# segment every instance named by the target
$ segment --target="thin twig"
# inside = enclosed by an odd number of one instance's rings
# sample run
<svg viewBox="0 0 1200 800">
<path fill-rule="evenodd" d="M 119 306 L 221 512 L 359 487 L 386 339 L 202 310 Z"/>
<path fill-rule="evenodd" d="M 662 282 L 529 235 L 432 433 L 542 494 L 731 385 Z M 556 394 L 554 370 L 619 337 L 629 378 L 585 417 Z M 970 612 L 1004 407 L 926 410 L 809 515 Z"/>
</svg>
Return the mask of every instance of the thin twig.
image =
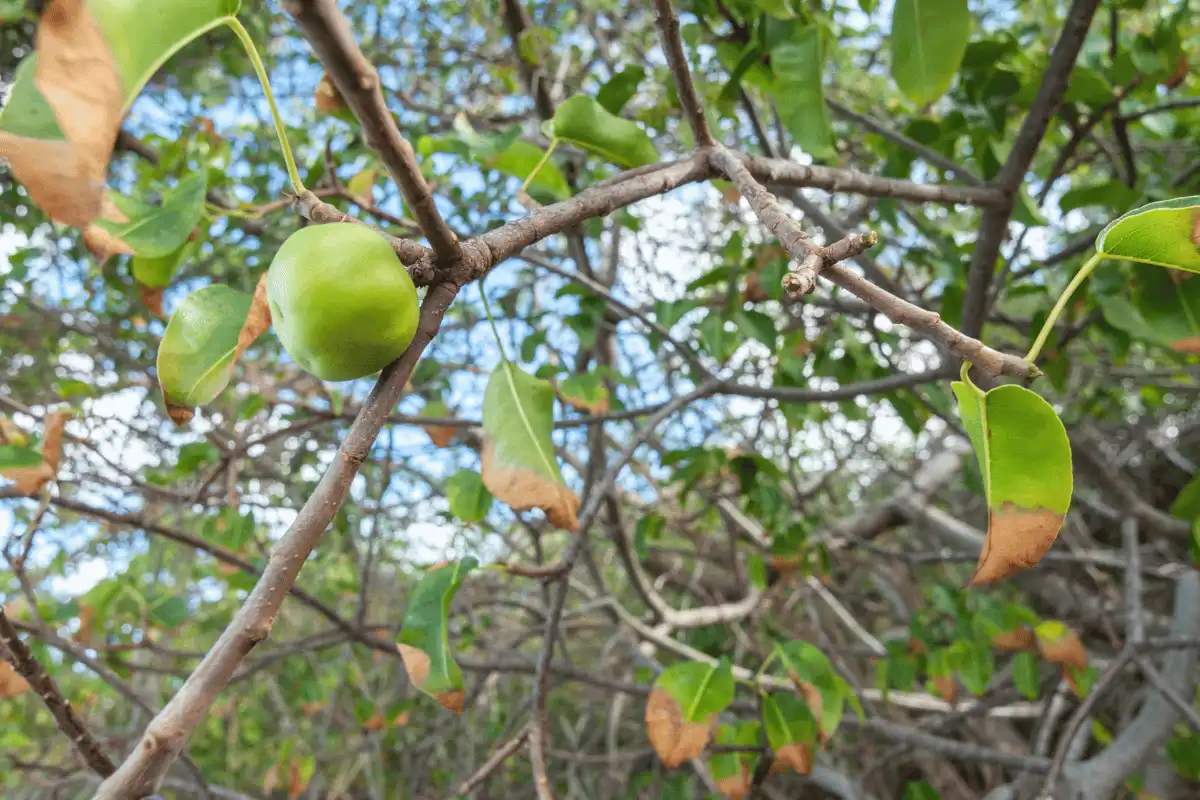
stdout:
<svg viewBox="0 0 1200 800">
<path fill-rule="evenodd" d="M 680 32 L 679 18 L 670 0 L 653 0 L 654 15 L 667 61 L 673 76 L 678 95 L 694 135 L 697 147 L 704 148 L 715 145 L 704 111 L 699 101 L 683 48 Z"/>
<path fill-rule="evenodd" d="M 477 770 L 458 787 L 453 796 L 459 798 L 466 796 L 482 783 L 524 744 L 531 732 L 527 725 L 515 736 L 503 745 Z"/>
</svg>

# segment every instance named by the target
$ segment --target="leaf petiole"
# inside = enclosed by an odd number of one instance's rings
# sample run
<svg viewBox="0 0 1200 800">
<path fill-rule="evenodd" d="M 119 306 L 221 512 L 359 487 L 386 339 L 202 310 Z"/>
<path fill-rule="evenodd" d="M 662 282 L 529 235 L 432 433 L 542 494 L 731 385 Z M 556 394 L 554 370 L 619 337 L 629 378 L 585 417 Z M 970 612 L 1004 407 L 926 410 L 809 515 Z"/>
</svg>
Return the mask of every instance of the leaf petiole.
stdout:
<svg viewBox="0 0 1200 800">
<path fill-rule="evenodd" d="M 253 41 L 248 32 L 237 18 L 231 16 L 224 21 L 234 31 L 246 51 L 264 91 L 272 116 L 277 135 L 282 149 L 287 171 L 293 190 L 299 193 L 306 190 L 300 179 L 289 141 L 287 137 L 283 121 L 279 112 L 266 70 Z"/>
<path fill-rule="evenodd" d="M 1077 289 L 1090 275 L 1099 263 L 1108 257 L 1101 253 L 1096 253 L 1082 266 L 1064 290 L 1052 309 L 1031 349 L 1025 357 L 1026 362 L 1035 363 L 1050 333 L 1069 300 Z"/>
<path fill-rule="evenodd" d="M 552 139 L 548 148 L 534 168 L 526 178 L 520 187 L 519 194 L 525 194 L 529 186 L 549 159 L 556 149 L 560 139 L 556 137 Z"/>
<path fill-rule="evenodd" d="M 495 340 L 500 351 L 501 358 L 503 362 L 510 362 L 505 348 L 492 314 L 488 300 L 481 280 L 478 285 L 479 290 L 484 309 Z"/>
</svg>

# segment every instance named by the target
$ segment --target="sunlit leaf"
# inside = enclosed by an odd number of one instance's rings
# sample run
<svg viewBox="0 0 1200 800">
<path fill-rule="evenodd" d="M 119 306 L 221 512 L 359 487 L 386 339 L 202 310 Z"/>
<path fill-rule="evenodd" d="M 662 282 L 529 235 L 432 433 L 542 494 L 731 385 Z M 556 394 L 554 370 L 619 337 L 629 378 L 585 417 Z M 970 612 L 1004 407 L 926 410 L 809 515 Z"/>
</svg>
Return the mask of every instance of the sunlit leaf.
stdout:
<svg viewBox="0 0 1200 800">
<path fill-rule="evenodd" d="M 645 716 L 648 738 L 666 767 L 673 768 L 701 754 L 708 743 L 717 715 L 733 701 L 734 681 L 729 664 L 723 661 L 716 665 L 692 661 L 677 664 L 666 670 L 657 678 L 648 700 Z"/>
<path fill-rule="evenodd" d="M 586 95 L 575 95 L 558 106 L 553 119 L 553 134 L 558 138 L 578 146 L 625 168 L 632 168 L 657 162 L 659 157 L 651 139 L 641 127 L 633 122 L 616 116 L 607 110 L 594 99 Z"/>
<path fill-rule="evenodd" d="M 481 475 L 473 470 L 462 469 L 448 479 L 446 486 L 447 498 L 451 514 L 466 522 L 480 522 L 485 518 L 492 505 L 493 497 L 484 484 Z"/>
<path fill-rule="evenodd" d="M 437 700 L 444 707 L 457 713 L 461 711 L 464 698 L 462 674 L 450 651 L 448 614 L 451 602 L 466 575 L 478 566 L 478 560 L 469 556 L 453 563 L 443 563 L 427 570 L 409 597 L 398 646 L 413 687 Z"/>
<path fill-rule="evenodd" d="M 802 28 L 791 40 L 773 49 L 771 61 L 776 77 L 771 91 L 780 115 L 792 136 L 800 147 L 817 158 L 827 158 L 833 154 L 832 128 L 828 109 L 825 102 L 822 83 L 824 51 L 820 27 L 814 24 Z"/>
<path fill-rule="evenodd" d="M 988 532 L 971 585 L 999 581 L 1038 563 L 1053 544 L 1070 505 L 1073 482 L 1071 449 L 1064 427 L 1051 406 L 1037 394 L 1017 385 L 1000 386 L 985 394 L 969 383 L 956 382 L 952 384 L 964 426 L 972 441 L 983 478 L 989 510 Z"/>
<path fill-rule="evenodd" d="M 208 285 L 186 297 L 170 319 L 159 347 L 157 359 L 158 379 L 169 415 L 178 424 L 186 424 L 193 415 L 195 407 L 209 403 L 227 386 L 238 358 L 271 324 L 265 293 L 265 272 L 253 297 L 221 284 Z"/>
<path fill-rule="evenodd" d="M 109 197 L 119 215 L 104 214 L 93 225 L 106 231 L 129 248 L 128 252 L 146 258 L 164 258 L 177 253 L 185 244 L 202 216 L 206 190 L 205 174 L 201 171 L 182 178 L 176 187 L 166 193 L 160 206 L 151 205 L 136 199 L 110 193 Z M 170 284 L 169 276 L 164 283 L 158 275 L 158 281 L 146 285 L 159 286 Z"/>
<path fill-rule="evenodd" d="M 965 52 L 973 22 L 966 0 L 896 0 L 893 13 L 890 39 L 891 55 L 891 74 L 900 90 L 911 100 L 919 105 L 925 105 L 938 99 L 949 89 Z"/>
<path fill-rule="evenodd" d="M 1131 211 L 1115 220 L 1103 229 L 1096 239 L 1096 251 L 1106 256 L 1200 273 L 1200 196 L 1191 196 L 1152 203 Z"/>
<path fill-rule="evenodd" d="M 541 508 L 554 525 L 572 532 L 576 530 L 579 499 L 564 483 L 555 455 L 552 442 L 554 393 L 550 382 L 530 376 L 506 360 L 493 371 L 485 390 L 482 421 L 485 435 L 482 456 L 482 474 L 484 483 L 494 496 L 515 510 Z"/>
</svg>

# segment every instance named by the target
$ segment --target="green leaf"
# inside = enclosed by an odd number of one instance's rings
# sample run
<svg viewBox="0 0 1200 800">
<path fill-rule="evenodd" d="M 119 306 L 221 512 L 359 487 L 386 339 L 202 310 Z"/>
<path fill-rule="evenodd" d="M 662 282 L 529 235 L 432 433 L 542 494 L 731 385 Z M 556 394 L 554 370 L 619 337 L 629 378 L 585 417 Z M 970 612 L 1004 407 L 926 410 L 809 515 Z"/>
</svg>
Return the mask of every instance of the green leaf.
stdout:
<svg viewBox="0 0 1200 800">
<path fill-rule="evenodd" d="M 150 287 L 166 287 L 171 283 L 178 271 L 180 264 L 184 262 L 194 248 L 192 243 L 186 242 L 176 250 L 164 256 L 154 257 L 147 257 L 135 254 L 132 259 L 131 270 L 134 277 L 140 284 Z"/>
<path fill-rule="evenodd" d="M 748 797 L 751 779 L 760 757 L 757 752 L 747 750 L 714 754 L 709 763 L 710 771 L 718 786 L 727 797 L 739 796 Z M 761 727 L 759 720 L 742 721 L 736 725 L 724 724 L 719 726 L 715 739 L 716 744 L 732 746 L 755 747 L 760 743 Z"/>
<path fill-rule="evenodd" d="M 493 497 L 484 484 L 481 475 L 474 470 L 462 469 L 448 479 L 446 486 L 447 497 L 451 514 L 467 522 L 480 522 L 485 518 L 492 505 Z"/>
<path fill-rule="evenodd" d="M 449 639 L 449 608 L 455 594 L 467 574 L 478 566 L 477 558 L 467 556 L 456 562 L 438 565 L 427 570 L 409 597 L 398 645 L 409 677 L 415 688 L 435 699 L 450 711 L 460 712 L 464 701 L 462 674 L 451 653 Z"/>
<path fill-rule="evenodd" d="M 1064 428 L 1053 408 L 1037 394 L 1017 385 L 1000 386 L 984 394 L 971 383 L 956 382 L 952 384 L 964 425 L 972 441 L 983 478 L 989 510 L 988 534 L 971 585 L 997 581 L 1036 564 L 1052 546 L 1070 504 L 1073 482 L 1071 448 Z"/>
<path fill-rule="evenodd" d="M 748 337 L 760 341 L 774 353 L 777 342 L 777 335 L 774 320 L 768 315 L 762 312 L 752 310 L 738 309 L 733 313 L 733 320 L 741 332 Z"/>
<path fill-rule="evenodd" d="M 1063 213 L 1085 207 L 1102 206 L 1120 212 L 1124 210 L 1137 201 L 1141 194 L 1139 190 L 1132 188 L 1117 180 L 1111 180 L 1106 183 L 1078 186 L 1065 193 L 1059 202 L 1059 209 Z"/>
<path fill-rule="evenodd" d="M 177 422 L 187 422 L 194 407 L 211 403 L 227 385 L 239 354 L 239 338 L 248 323 L 248 316 L 255 301 L 251 296 L 221 284 L 213 284 L 198 290 L 185 298 L 169 321 L 158 349 L 157 364 L 158 379 L 168 410 Z"/>
<path fill-rule="evenodd" d="M 957 672 L 964 686 L 976 696 L 982 695 L 986 690 L 994 669 L 994 658 L 989 645 L 983 643 L 958 640 L 953 643 L 947 653 L 948 662 L 951 668 Z"/>
<path fill-rule="evenodd" d="M 1104 318 L 1109 324 L 1135 338 L 1154 343 L 1167 344 L 1165 337 L 1148 324 L 1139 311 L 1125 296 L 1115 295 L 1099 299 Z"/>
<path fill-rule="evenodd" d="M 519 139 L 512 142 L 501 152 L 483 161 L 486 165 L 503 173 L 524 181 L 543 159 L 544 151 L 532 143 Z M 549 197 L 551 202 L 568 199 L 571 194 L 570 189 L 564 174 L 552 160 L 547 160 L 539 169 L 529 185 L 532 194 L 537 196 L 539 190 Z"/>
<path fill-rule="evenodd" d="M 517 511 L 536 507 L 544 510 L 552 523 L 573 532 L 577 525 L 578 498 L 564 483 L 554 452 L 552 441 L 554 390 L 549 382 L 529 375 L 510 362 L 504 361 L 492 372 L 485 391 L 482 422 L 485 436 L 482 457 L 482 475 L 484 483 L 494 496 Z"/>
<path fill-rule="evenodd" d="M 828 158 L 834 153 L 830 118 L 823 94 L 822 79 L 824 56 L 821 29 L 816 25 L 810 25 L 800 30 L 793 41 L 777 46 L 772 52 L 772 63 L 776 76 L 772 88 L 772 94 L 782 119 L 798 145 L 816 158 Z"/>
<path fill-rule="evenodd" d="M 1200 734 L 1190 732 L 1183 735 L 1176 735 L 1166 742 L 1166 751 L 1169 759 L 1179 774 L 1190 781 L 1200 781 Z"/>
<path fill-rule="evenodd" d="M 39 466 L 43 460 L 40 450 L 26 446 L 10 445 L 0 445 L 0 470 L 17 469 Z"/>
<path fill-rule="evenodd" d="M 1041 213 L 1024 188 L 1019 191 L 1012 218 L 1015 221 L 1030 227 L 1038 227 L 1047 225 L 1048 221 Z"/>
<path fill-rule="evenodd" d="M 811 769 L 814 746 L 817 740 L 817 723 L 806 702 L 793 694 L 775 692 L 762 698 L 762 716 L 769 744 L 775 753 L 776 760 L 790 767 L 798 774 L 807 774 Z"/>
<path fill-rule="evenodd" d="M 185 601 L 182 597 L 173 596 L 162 599 L 149 609 L 149 616 L 152 622 L 164 628 L 176 628 L 183 624 L 189 617 L 189 612 Z"/>
<path fill-rule="evenodd" d="M 1133 269 L 1134 303 L 1139 316 L 1153 333 L 1149 339 L 1181 352 L 1195 354 L 1200 352 L 1200 279 L 1179 271 L 1168 271 L 1149 264 L 1137 263 Z"/>
<path fill-rule="evenodd" d="M 134 4 L 121 0 L 91 0 L 87 3 L 112 51 L 115 67 L 120 77 L 125 94 L 122 114 L 127 111 L 141 89 L 158 68 L 186 44 L 236 15 L 240 4 L 237 0 L 142 0 Z M 0 112 L 0 131 L 35 139 L 63 139 L 52 110 L 33 81 L 37 55 L 32 53 L 18 66 L 9 102 Z"/>
<path fill-rule="evenodd" d="M 653 747 L 666 766 L 674 767 L 700 755 L 706 745 L 715 717 L 732 703 L 734 692 L 734 681 L 730 665 L 723 659 L 715 665 L 697 661 L 682 662 L 669 668 L 659 675 L 654 684 L 649 698 L 645 717 L 648 736 Z"/>
<path fill-rule="evenodd" d="M 637 65 L 624 67 L 604 84 L 597 94 L 596 100 L 605 110 L 614 115 L 619 115 L 626 104 L 636 93 L 639 85 L 646 76 L 644 68 Z"/>
<path fill-rule="evenodd" d="M 1098 253 L 1111 257 L 1200 273 L 1200 196 L 1190 196 L 1148 204 L 1123 215 L 1103 229 L 1097 237 L 1095 246 Z"/>
<path fill-rule="evenodd" d="M 903 800 L 941 800 L 940 793 L 925 781 L 911 781 L 906 784 L 904 793 Z"/>
<path fill-rule="evenodd" d="M 1033 652 L 1018 652 L 1013 659 L 1013 679 L 1014 685 L 1023 696 L 1032 701 L 1038 698 L 1040 690 L 1040 683 L 1037 658 Z"/>
<path fill-rule="evenodd" d="M 130 246 L 135 255 L 150 258 L 162 258 L 178 253 L 201 218 L 206 191 L 205 175 L 201 171 L 182 178 L 174 189 L 164 194 L 162 206 L 154 206 L 132 198 L 110 193 L 113 203 L 127 219 L 118 223 L 104 218 L 96 220 L 96 224 Z M 166 285 L 164 282 L 146 285 Z"/>
<path fill-rule="evenodd" d="M 739 342 L 736 336 L 725 329 L 726 317 L 718 310 L 711 310 L 697 327 L 704 350 L 721 363 L 725 362 L 732 356 L 739 346 Z"/>
<path fill-rule="evenodd" d="M 819 726 L 824 738 L 831 737 L 836 731 L 844 712 L 844 701 L 849 689 L 845 682 L 835 671 L 830 661 L 818 648 L 804 641 L 795 640 L 775 646 L 775 652 L 780 664 L 805 698 L 815 716 L 819 716 Z M 811 694 L 812 689 L 816 692 L 819 702 Z"/>
<path fill-rule="evenodd" d="M 890 39 L 892 76 L 900 90 L 913 102 L 923 106 L 937 100 L 949 89 L 965 52 L 973 22 L 966 0 L 897 0 L 894 8 Z"/>
<path fill-rule="evenodd" d="M 563 400 L 575 408 L 597 414 L 606 413 L 610 407 L 609 393 L 600 376 L 594 373 L 585 373 L 570 376 L 558 383 L 558 391 Z"/>
<path fill-rule="evenodd" d="M 554 136 L 578 146 L 625 168 L 633 168 L 657 162 L 659 157 L 651 139 L 640 126 L 631 121 L 615 116 L 589 96 L 580 94 L 571 97 L 559 106 L 552 121 Z"/>
<path fill-rule="evenodd" d="M 651 513 L 639 519 L 635 529 L 634 540 L 634 546 L 639 559 L 645 560 L 649 557 L 648 542 L 661 538 L 667 520 L 661 514 Z"/>
</svg>

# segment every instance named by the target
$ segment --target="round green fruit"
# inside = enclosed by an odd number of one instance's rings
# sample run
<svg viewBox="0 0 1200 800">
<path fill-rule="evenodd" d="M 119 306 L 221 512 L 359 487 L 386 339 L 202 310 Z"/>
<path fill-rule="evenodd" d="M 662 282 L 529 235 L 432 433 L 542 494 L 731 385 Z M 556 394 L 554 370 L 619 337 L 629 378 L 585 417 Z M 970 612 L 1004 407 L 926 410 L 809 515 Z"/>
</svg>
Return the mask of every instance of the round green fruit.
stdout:
<svg viewBox="0 0 1200 800">
<path fill-rule="evenodd" d="M 342 381 L 361 378 L 375 373 L 396 359 L 414 339 L 419 313 L 416 288 L 401 262 L 381 235 L 364 226 L 351 223 L 334 223 L 308 226 L 291 235 L 277 251 L 268 272 L 266 292 L 274 328 L 288 354 L 301 368 L 323 380 Z"/>
</svg>

